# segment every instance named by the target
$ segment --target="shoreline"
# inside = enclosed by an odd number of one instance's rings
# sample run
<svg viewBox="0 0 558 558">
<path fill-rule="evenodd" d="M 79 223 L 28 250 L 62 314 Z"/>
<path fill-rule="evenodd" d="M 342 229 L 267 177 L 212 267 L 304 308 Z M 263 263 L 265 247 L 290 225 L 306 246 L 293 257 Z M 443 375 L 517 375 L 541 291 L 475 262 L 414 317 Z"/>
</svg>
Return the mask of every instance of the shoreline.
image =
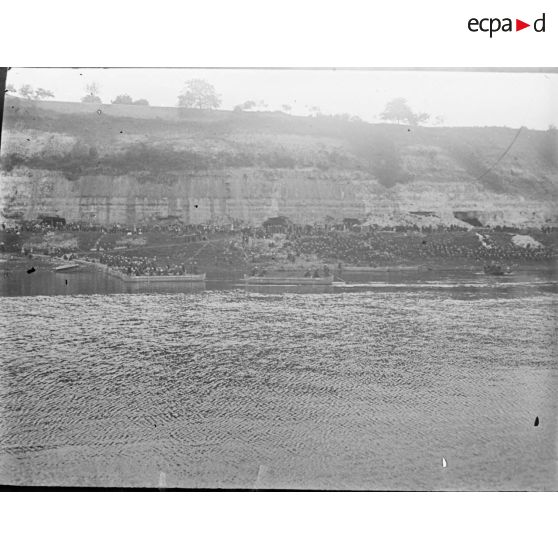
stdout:
<svg viewBox="0 0 558 558">
<path fill-rule="evenodd" d="M 298 266 L 288 265 L 264 265 L 260 263 L 258 267 L 266 270 L 267 274 L 274 273 L 281 275 L 298 275 L 308 270 L 317 269 L 321 272 L 324 265 L 328 265 L 331 275 L 348 274 L 362 274 L 416 272 L 422 272 L 426 273 L 468 271 L 466 272 L 483 271 L 483 263 L 474 264 L 463 262 L 440 261 L 417 265 L 411 265 L 407 264 L 382 266 L 342 266 L 341 269 L 331 263 L 323 262 L 316 262 L 312 265 L 302 265 Z M 97 261 L 91 261 L 80 258 L 66 259 L 59 256 L 44 254 L 32 254 L 31 258 L 18 253 L 4 253 L 0 259 L 0 263 L 9 264 L 11 262 L 20 264 L 24 262 L 30 263 L 38 259 L 54 266 L 73 262 L 112 274 L 125 275 Z M 550 260 L 544 263 L 540 262 L 521 261 L 510 264 L 513 272 L 544 271 L 554 271 L 558 273 L 558 260 Z M 199 275 L 204 273 L 210 278 L 216 275 L 242 276 L 248 273 L 251 266 L 208 266 L 198 274 L 185 274 L 187 275 Z M 155 275 L 150 277 L 159 277 Z"/>
<path fill-rule="evenodd" d="M 239 271 L 233 273 L 229 268 L 222 274 L 215 271 L 205 274 L 203 279 L 177 276 L 152 276 L 124 277 L 122 273 L 103 264 L 76 258 L 68 260 L 54 256 L 42 255 L 31 258 L 13 254 L 0 265 L 0 298 L 39 295 L 86 295 L 147 292 L 176 293 L 238 289 L 244 290 L 263 289 L 264 293 L 294 289 L 298 292 L 307 293 L 334 292 L 338 289 L 363 288 L 427 288 L 468 287 L 491 288 L 495 286 L 520 285 L 549 289 L 555 294 L 558 286 L 558 268 L 555 261 L 549 265 L 517 266 L 511 276 L 499 277 L 485 274 L 480 267 L 447 265 L 436 269 L 429 269 L 424 266 L 375 267 L 373 271 L 362 271 L 338 273 L 334 272 L 327 278 L 304 277 L 303 273 L 284 270 L 277 272 L 268 268 L 264 277 L 251 277 Z M 54 270 L 62 263 L 76 262 L 79 267 L 60 273 Z"/>
</svg>

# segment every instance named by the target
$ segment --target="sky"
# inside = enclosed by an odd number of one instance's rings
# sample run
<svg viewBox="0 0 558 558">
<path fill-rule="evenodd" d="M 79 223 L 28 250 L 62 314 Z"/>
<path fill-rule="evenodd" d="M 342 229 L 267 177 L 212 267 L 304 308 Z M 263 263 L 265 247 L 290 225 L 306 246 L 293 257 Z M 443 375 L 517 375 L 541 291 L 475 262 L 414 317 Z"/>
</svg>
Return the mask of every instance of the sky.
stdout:
<svg viewBox="0 0 558 558">
<path fill-rule="evenodd" d="M 525 127 L 545 130 L 550 125 L 558 126 L 558 73 L 523 73 L 444 71 L 307 70 L 207 69 L 109 69 L 13 68 L 8 71 L 7 83 L 19 88 L 24 84 L 51 90 L 55 95 L 55 100 L 78 101 L 86 94 L 85 85 L 94 81 L 100 86 L 100 98 L 107 104 L 119 94 L 127 93 L 135 99 L 145 98 L 154 106 L 176 106 L 178 97 L 188 79 L 205 79 L 214 86 L 222 100 L 221 109 L 232 109 L 235 105 L 251 100 L 261 103 L 257 110 L 281 110 L 283 105 L 290 105 L 294 115 L 308 115 L 313 107 L 318 107 L 323 114 L 337 114 L 346 113 L 358 116 L 367 122 L 377 122 L 387 102 L 396 97 L 404 97 L 414 112 L 425 112 L 431 115 L 431 123 L 439 116 L 444 126 L 505 126 L 513 128 Z"/>
</svg>

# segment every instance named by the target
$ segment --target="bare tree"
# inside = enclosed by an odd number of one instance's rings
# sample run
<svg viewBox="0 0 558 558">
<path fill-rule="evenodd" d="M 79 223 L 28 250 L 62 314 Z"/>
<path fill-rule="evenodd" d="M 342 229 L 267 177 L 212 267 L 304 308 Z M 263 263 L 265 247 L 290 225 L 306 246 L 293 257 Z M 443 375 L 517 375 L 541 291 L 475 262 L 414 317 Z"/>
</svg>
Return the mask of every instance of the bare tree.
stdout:
<svg viewBox="0 0 558 558">
<path fill-rule="evenodd" d="M 95 82 L 89 82 L 85 87 L 86 93 L 88 94 L 81 99 L 82 102 L 97 103 L 102 103 L 100 96 L 99 98 L 100 89 L 99 85 Z"/>
<path fill-rule="evenodd" d="M 96 82 L 89 82 L 85 87 L 87 93 L 93 96 L 99 95 L 100 91 L 100 87 L 98 83 Z"/>
</svg>

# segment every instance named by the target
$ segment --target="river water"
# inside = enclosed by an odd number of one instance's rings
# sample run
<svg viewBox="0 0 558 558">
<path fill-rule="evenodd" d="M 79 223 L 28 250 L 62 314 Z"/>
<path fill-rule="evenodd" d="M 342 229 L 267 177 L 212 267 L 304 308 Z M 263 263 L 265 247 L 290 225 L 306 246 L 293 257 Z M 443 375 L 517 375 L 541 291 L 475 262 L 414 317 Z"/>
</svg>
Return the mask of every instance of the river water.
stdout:
<svg viewBox="0 0 558 558">
<path fill-rule="evenodd" d="M 179 292 L 125 292 L 105 276 L 90 274 L 61 275 L 37 271 L 37 275 L 14 272 L 3 277 L 0 304 L 0 484 L 145 487 L 438 490 L 558 490 L 557 436 L 558 360 L 556 337 L 556 280 L 546 274 L 493 278 L 475 275 L 442 277 L 393 276 L 355 279 L 348 285 L 319 292 L 293 289 L 241 289 L 232 284 L 183 289 Z"/>
</svg>

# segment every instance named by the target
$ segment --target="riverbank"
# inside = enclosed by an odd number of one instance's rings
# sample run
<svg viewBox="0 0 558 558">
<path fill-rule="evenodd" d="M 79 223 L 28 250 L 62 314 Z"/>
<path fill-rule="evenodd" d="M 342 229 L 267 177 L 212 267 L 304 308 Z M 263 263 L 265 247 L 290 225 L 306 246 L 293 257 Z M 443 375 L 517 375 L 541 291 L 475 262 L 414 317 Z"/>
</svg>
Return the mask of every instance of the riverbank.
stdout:
<svg viewBox="0 0 558 558">
<path fill-rule="evenodd" d="M 516 243 L 517 231 L 506 232 L 489 230 L 464 231 L 458 230 L 418 231 L 414 230 L 398 231 L 384 230 L 358 233 L 317 228 L 303 232 L 270 234 L 260 228 L 247 231 L 209 231 L 197 237 L 174 231 L 152 232 L 54 231 L 40 232 L 32 231 L 0 232 L 0 245 L 4 252 L 3 257 L 26 254 L 32 258 L 41 257 L 57 258 L 58 265 L 68 262 L 64 256 L 93 264 L 110 265 L 141 274 L 147 269 L 152 274 L 163 275 L 170 269 L 172 275 L 206 273 L 208 278 L 233 279 L 252 273 L 256 267 L 258 272 L 303 274 L 317 270 L 322 272 L 325 266 L 334 274 L 354 273 L 375 274 L 419 271 L 440 272 L 455 270 L 471 271 L 483 269 L 484 265 L 495 261 L 516 271 L 554 268 L 558 254 L 558 231 L 522 231 L 521 243 Z"/>
</svg>

